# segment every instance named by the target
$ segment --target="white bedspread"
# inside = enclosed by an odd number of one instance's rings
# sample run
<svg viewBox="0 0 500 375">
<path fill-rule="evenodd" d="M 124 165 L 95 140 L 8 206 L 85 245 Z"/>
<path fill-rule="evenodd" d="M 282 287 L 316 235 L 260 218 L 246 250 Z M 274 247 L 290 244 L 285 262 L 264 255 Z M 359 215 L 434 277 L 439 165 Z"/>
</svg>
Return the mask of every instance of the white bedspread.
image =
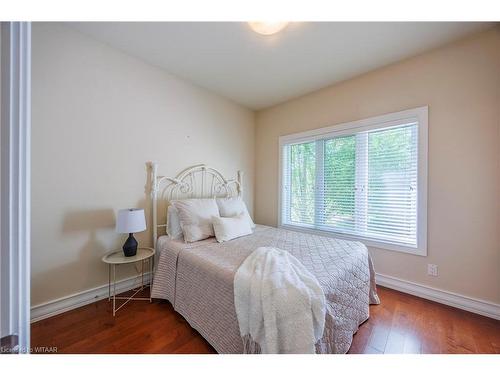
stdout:
<svg viewBox="0 0 500 375">
<path fill-rule="evenodd" d="M 258 343 L 263 353 L 315 353 L 315 344 L 323 335 L 325 320 L 326 305 L 324 293 L 315 276 L 309 272 L 299 260 L 286 251 L 271 247 L 259 247 L 249 255 L 237 270 L 234 280 L 234 289 L 235 305 L 240 331 L 242 337 L 249 335 L 251 339 Z"/>
<path fill-rule="evenodd" d="M 374 268 L 366 246 L 359 242 L 343 240 L 257 225 L 254 234 L 218 244 L 214 238 L 188 244 L 173 240 L 158 241 L 159 261 L 153 282 L 152 297 L 169 300 L 177 311 L 220 353 L 261 353 L 259 345 L 250 340 L 242 340 L 235 308 L 234 289 L 234 278 L 239 267 L 249 255 L 259 247 L 273 247 L 287 251 L 301 262 L 307 270 L 315 276 L 322 288 L 326 301 L 325 327 L 322 338 L 316 345 L 316 353 L 346 353 L 360 324 L 369 318 L 369 303 L 380 303 L 376 291 Z M 164 248 L 160 251 L 162 243 Z"/>
</svg>

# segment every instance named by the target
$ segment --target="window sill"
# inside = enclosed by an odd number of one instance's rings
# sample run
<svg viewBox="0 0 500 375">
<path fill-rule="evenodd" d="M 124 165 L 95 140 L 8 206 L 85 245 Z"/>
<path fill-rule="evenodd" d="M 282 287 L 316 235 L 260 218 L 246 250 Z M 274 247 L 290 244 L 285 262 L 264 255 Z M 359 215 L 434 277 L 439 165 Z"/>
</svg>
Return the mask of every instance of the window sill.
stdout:
<svg viewBox="0 0 500 375">
<path fill-rule="evenodd" d="M 281 224 L 278 228 L 300 232 L 335 238 L 361 242 L 366 246 L 386 250 L 400 252 L 420 256 L 427 256 L 427 248 L 422 249 L 395 243 L 386 242 L 377 240 L 369 239 L 360 236 L 348 235 L 335 232 L 312 228 L 287 224 Z"/>
</svg>

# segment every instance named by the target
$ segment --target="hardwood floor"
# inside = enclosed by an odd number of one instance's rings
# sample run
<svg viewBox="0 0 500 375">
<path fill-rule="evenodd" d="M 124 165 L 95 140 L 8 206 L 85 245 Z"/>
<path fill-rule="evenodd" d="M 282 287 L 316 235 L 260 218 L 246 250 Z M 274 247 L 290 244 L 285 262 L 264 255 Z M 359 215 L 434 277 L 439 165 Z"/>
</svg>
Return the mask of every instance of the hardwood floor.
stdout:
<svg viewBox="0 0 500 375">
<path fill-rule="evenodd" d="M 156 301 L 150 304 L 146 302 L 132 302 L 117 313 L 116 318 L 112 316 L 109 301 L 103 300 L 32 324 L 31 337 L 32 347 L 57 347 L 59 353 L 215 353 L 214 349 L 165 301 Z M 378 288 L 382 304 L 370 307 L 371 318 L 362 325 L 356 333 L 349 353 L 500 353 L 500 321 L 484 317 L 385 288 Z"/>
</svg>

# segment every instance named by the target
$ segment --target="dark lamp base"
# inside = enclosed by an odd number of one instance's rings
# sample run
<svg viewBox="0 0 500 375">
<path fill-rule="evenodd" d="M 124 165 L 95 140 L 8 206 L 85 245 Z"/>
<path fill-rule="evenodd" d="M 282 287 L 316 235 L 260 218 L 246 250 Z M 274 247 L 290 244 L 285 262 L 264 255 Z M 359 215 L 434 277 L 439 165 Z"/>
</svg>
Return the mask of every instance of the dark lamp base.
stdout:
<svg viewBox="0 0 500 375">
<path fill-rule="evenodd" d="M 135 256 L 137 252 L 138 243 L 135 238 L 134 238 L 132 233 L 130 233 L 128 238 L 124 244 L 123 247 L 123 251 L 125 256 L 128 257 Z"/>
</svg>

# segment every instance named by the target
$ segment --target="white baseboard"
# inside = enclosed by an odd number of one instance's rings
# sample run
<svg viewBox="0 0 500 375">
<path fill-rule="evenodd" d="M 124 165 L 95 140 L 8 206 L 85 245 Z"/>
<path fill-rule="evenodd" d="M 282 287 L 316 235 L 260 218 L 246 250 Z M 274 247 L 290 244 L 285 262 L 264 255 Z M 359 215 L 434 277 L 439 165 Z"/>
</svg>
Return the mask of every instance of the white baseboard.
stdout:
<svg viewBox="0 0 500 375">
<path fill-rule="evenodd" d="M 70 295 L 31 307 L 31 323 L 48 318 L 79 307 L 104 299 L 108 297 L 108 284 L 106 284 L 101 286 Z M 137 287 L 138 283 L 138 276 L 133 276 L 116 282 L 116 294 L 121 293 Z M 149 283 L 149 274 L 144 274 L 144 283 Z"/>
<path fill-rule="evenodd" d="M 438 289 L 386 275 L 376 274 L 376 284 L 389 288 L 430 300 L 454 307 L 481 315 L 500 320 L 500 305 L 490 302 L 465 296 L 459 294 Z"/>
</svg>

